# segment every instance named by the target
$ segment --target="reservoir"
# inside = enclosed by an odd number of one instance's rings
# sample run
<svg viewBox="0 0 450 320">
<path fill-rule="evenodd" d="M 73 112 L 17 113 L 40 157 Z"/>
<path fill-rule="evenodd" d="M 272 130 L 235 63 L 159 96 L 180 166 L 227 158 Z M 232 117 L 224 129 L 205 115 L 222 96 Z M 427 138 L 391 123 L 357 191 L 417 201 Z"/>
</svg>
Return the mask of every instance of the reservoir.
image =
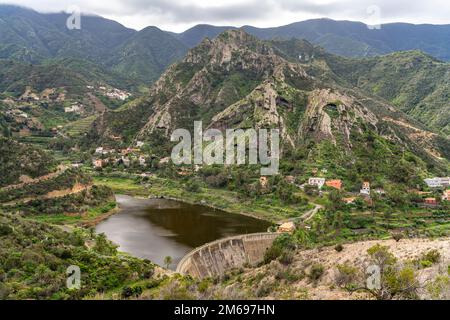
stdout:
<svg viewBox="0 0 450 320">
<path fill-rule="evenodd" d="M 162 266 L 164 265 L 164 259 L 167 255 L 173 259 L 169 269 L 175 269 L 182 257 L 195 248 L 207 243 L 226 237 L 252 233 L 265 232 L 271 224 L 266 221 L 242 215 L 232 214 L 200 205 L 193 205 L 171 200 L 161 199 L 139 199 L 128 196 L 118 195 L 116 199 L 120 207 L 120 212 L 97 225 L 96 229 L 97 233 L 105 233 L 108 238 L 116 244 L 120 246 L 119 250 L 140 258 L 145 258 Z"/>
</svg>

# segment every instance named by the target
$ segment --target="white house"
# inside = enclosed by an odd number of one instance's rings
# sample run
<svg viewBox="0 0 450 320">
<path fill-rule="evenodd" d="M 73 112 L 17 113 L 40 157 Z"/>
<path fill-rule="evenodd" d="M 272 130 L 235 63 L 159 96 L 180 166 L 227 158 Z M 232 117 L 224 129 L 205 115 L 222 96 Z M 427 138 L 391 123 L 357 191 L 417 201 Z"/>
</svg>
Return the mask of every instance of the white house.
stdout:
<svg viewBox="0 0 450 320">
<path fill-rule="evenodd" d="M 81 112 L 81 107 L 78 105 L 73 105 L 69 107 L 65 107 L 65 113 L 77 113 Z"/>
<path fill-rule="evenodd" d="M 435 178 L 424 179 L 425 183 L 431 188 L 439 188 L 443 187 L 450 186 L 450 177 L 433 177 Z"/>
<path fill-rule="evenodd" d="M 450 201 L 450 190 L 445 190 L 443 194 L 442 200 L 445 201 Z"/>
<path fill-rule="evenodd" d="M 131 163 L 130 159 L 126 158 L 122 156 L 121 160 L 125 167 L 129 167 Z"/>
<path fill-rule="evenodd" d="M 360 194 L 368 196 L 370 196 L 371 191 L 370 187 L 370 183 L 368 182 L 364 182 L 362 186 L 362 189 L 360 190 Z"/>
<path fill-rule="evenodd" d="M 309 178 L 308 184 L 313 186 L 317 186 L 320 190 L 323 187 L 327 179 L 323 178 L 311 177 L 313 178 Z"/>
<path fill-rule="evenodd" d="M 146 160 L 142 155 L 139 159 L 140 166 L 145 166 L 146 164 Z"/>
</svg>

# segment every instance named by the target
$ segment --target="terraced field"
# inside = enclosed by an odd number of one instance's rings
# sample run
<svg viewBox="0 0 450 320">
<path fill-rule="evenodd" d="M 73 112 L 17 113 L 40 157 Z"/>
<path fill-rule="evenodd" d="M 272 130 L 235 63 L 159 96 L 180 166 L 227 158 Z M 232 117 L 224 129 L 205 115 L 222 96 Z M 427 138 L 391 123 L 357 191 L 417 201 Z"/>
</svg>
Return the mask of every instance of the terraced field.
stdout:
<svg viewBox="0 0 450 320">
<path fill-rule="evenodd" d="M 64 127 L 64 131 L 68 136 L 72 137 L 76 137 L 88 132 L 89 128 L 96 118 L 96 116 L 91 116 L 71 123 L 67 125 Z"/>
</svg>

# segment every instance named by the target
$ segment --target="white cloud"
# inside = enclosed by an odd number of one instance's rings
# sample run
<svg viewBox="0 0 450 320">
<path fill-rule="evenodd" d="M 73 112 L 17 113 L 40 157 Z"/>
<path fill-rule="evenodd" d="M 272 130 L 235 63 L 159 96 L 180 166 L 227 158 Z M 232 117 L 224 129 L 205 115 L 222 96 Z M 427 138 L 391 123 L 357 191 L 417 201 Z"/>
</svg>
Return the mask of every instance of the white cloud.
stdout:
<svg viewBox="0 0 450 320">
<path fill-rule="evenodd" d="M 421 1 L 399 0 L 283 0 L 149 0 L 45 0 L 0 0 L 0 3 L 7 3 L 25 6 L 44 12 L 53 12 L 62 11 L 73 5 L 79 6 L 83 12 L 93 13 L 116 20 L 129 27 L 140 29 L 150 25 L 155 25 L 163 29 L 175 31 L 182 31 L 196 24 L 205 23 L 220 25 L 231 25 L 235 26 L 250 25 L 261 27 L 277 26 L 307 19 L 326 17 L 338 20 L 352 20 L 373 23 L 374 16 L 367 13 L 367 8 L 374 5 L 380 8 L 379 19 L 381 23 L 390 22 L 401 22 L 446 24 L 450 23 L 450 4 L 448 0 L 433 0 Z"/>
</svg>

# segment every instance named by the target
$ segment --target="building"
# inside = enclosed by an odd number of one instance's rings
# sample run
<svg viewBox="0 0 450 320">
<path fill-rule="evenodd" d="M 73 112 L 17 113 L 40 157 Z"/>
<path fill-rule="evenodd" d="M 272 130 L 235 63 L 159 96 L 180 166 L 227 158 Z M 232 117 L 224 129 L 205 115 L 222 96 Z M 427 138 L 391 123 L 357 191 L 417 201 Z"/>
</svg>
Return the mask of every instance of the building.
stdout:
<svg viewBox="0 0 450 320">
<path fill-rule="evenodd" d="M 130 159 L 127 158 L 122 156 L 121 161 L 125 167 L 129 167 L 131 163 Z"/>
<path fill-rule="evenodd" d="M 66 114 L 67 113 L 80 113 L 81 111 L 81 107 L 78 105 L 73 105 L 69 107 L 65 107 L 64 109 Z"/>
<path fill-rule="evenodd" d="M 341 199 L 347 204 L 353 204 L 355 202 L 356 198 L 357 197 L 349 197 Z"/>
<path fill-rule="evenodd" d="M 425 204 L 428 205 L 432 205 L 434 206 L 438 204 L 437 201 L 437 199 L 435 198 L 425 198 L 424 201 Z"/>
<path fill-rule="evenodd" d="M 103 166 L 103 160 L 101 159 L 94 159 L 93 162 L 93 166 L 96 168 L 102 168 Z"/>
<path fill-rule="evenodd" d="M 286 176 L 285 179 L 286 182 L 290 184 L 294 184 L 295 182 L 295 177 L 293 176 Z"/>
<path fill-rule="evenodd" d="M 368 182 L 363 182 L 362 189 L 360 190 L 360 194 L 368 196 L 370 196 L 371 191 L 370 187 L 370 183 Z"/>
<path fill-rule="evenodd" d="M 308 184 L 313 186 L 317 186 L 320 190 L 324 185 L 326 180 L 325 178 L 321 178 L 311 177 L 313 178 L 309 178 Z"/>
<path fill-rule="evenodd" d="M 140 166 L 144 166 L 146 165 L 146 161 L 145 157 L 141 156 L 140 158 L 139 156 L 139 160 Z"/>
<path fill-rule="evenodd" d="M 169 157 L 165 157 L 167 158 L 162 158 L 159 162 L 159 164 L 168 164 L 171 160 L 171 158 Z"/>
<path fill-rule="evenodd" d="M 332 180 L 326 181 L 326 186 L 340 190 L 342 189 L 342 181 L 338 179 L 334 180 Z"/>
<path fill-rule="evenodd" d="M 445 190 L 443 193 L 442 200 L 445 201 L 450 201 L 450 190 Z"/>
<path fill-rule="evenodd" d="M 378 188 L 374 190 L 375 193 L 381 196 L 387 195 L 386 194 L 385 190 L 381 188 Z"/>
<path fill-rule="evenodd" d="M 424 181 L 428 186 L 430 188 L 439 188 L 446 187 L 450 186 L 450 177 L 435 177 L 433 178 L 425 179 Z"/>
<path fill-rule="evenodd" d="M 96 147 L 95 154 L 103 154 L 103 152 L 104 148 L 102 147 L 98 147 L 97 149 Z"/>
<path fill-rule="evenodd" d="M 267 177 L 263 176 L 264 177 L 260 177 L 260 186 L 264 189 L 268 187 L 268 182 L 269 182 Z"/>
<path fill-rule="evenodd" d="M 295 232 L 296 228 L 294 222 L 285 222 L 287 223 L 283 223 L 278 229 L 278 232 L 281 233 L 291 233 Z"/>
</svg>

